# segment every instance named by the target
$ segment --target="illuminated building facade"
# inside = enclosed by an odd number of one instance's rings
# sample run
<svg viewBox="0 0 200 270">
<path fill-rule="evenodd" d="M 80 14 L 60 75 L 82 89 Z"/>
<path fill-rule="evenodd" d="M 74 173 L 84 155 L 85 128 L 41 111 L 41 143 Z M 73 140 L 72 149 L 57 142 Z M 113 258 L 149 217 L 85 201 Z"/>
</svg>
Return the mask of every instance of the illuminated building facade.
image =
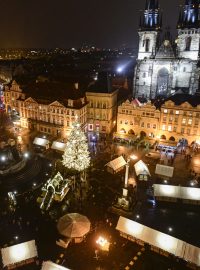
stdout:
<svg viewBox="0 0 200 270">
<path fill-rule="evenodd" d="M 140 18 L 139 37 L 139 47 L 137 64 L 135 69 L 134 84 L 134 96 L 138 98 L 154 99 L 158 96 L 168 96 L 181 89 L 186 93 L 194 95 L 197 92 L 199 83 L 199 72 L 198 63 L 200 40 L 200 19 L 199 0 L 186 0 L 183 10 L 181 10 L 177 26 L 178 32 L 177 40 L 173 41 L 168 31 L 163 37 L 161 36 L 162 20 L 157 0 L 147 0 L 144 15 Z"/>
<path fill-rule="evenodd" d="M 99 79 L 101 80 L 95 82 L 89 86 L 86 95 L 88 103 L 87 117 L 88 121 L 87 126 L 88 124 L 88 132 L 92 134 L 110 134 L 113 130 L 116 125 L 117 113 L 117 102 L 118 90 L 114 90 L 112 89 L 108 79 L 107 78 L 104 80 Z"/>
<path fill-rule="evenodd" d="M 71 130 L 72 124 L 75 120 L 75 116 L 77 115 L 84 131 L 86 129 L 87 115 L 87 104 L 85 96 L 80 91 L 77 84 L 64 84 L 48 82 L 38 83 L 29 86 L 25 89 L 21 89 L 17 83 L 13 81 L 11 87 L 5 87 L 5 102 L 7 111 L 15 109 L 20 114 L 20 123 L 21 127 L 26 128 L 55 136 L 64 138 L 67 137 Z"/>
<path fill-rule="evenodd" d="M 145 104 L 140 104 L 138 100 L 136 100 L 138 99 L 130 101 L 128 100 L 123 103 L 118 107 L 117 126 L 117 132 L 121 134 L 126 134 L 140 136 L 140 135 L 145 136 L 147 136 L 151 138 L 155 138 L 157 135 L 159 130 L 160 118 L 160 111 L 156 109 L 156 107 L 150 102 L 144 105 Z"/>
<path fill-rule="evenodd" d="M 194 141 L 200 141 L 200 127 L 199 123 L 200 119 L 200 96 L 194 96 L 186 94 L 176 94 L 165 101 L 160 107 L 160 109 L 156 109 L 154 105 L 149 102 L 145 104 L 137 104 L 135 100 L 131 101 L 127 101 L 121 104 L 118 109 L 117 126 L 117 132 L 125 137 L 127 134 L 131 134 L 139 136 L 145 136 L 149 138 L 160 139 L 179 142 L 178 141 L 183 138 L 187 139 L 190 144 Z"/>
</svg>

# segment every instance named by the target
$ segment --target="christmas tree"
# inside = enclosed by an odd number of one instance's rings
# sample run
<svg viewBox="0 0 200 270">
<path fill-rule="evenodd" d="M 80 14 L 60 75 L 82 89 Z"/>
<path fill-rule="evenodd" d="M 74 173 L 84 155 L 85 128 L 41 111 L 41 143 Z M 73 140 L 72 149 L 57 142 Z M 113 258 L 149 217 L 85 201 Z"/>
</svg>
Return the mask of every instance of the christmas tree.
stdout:
<svg viewBox="0 0 200 270">
<path fill-rule="evenodd" d="M 65 167 L 69 169 L 75 170 L 81 172 L 88 168 L 90 164 L 90 160 L 88 146 L 86 137 L 84 133 L 81 129 L 80 123 L 78 123 L 77 118 L 73 124 L 73 127 L 71 131 L 66 145 L 66 149 L 63 155 L 63 159 L 62 162 Z"/>
</svg>

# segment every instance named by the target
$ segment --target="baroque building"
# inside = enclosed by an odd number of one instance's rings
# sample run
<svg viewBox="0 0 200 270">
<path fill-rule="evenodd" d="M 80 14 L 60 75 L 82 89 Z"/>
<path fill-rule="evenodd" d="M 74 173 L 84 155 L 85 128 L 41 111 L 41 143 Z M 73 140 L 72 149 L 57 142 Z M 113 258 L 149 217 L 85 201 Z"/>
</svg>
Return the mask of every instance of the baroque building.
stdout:
<svg viewBox="0 0 200 270">
<path fill-rule="evenodd" d="M 149 138 L 160 139 L 170 141 L 178 141 L 183 138 L 187 139 L 189 143 L 196 142 L 200 143 L 200 127 L 199 123 L 200 119 L 200 96 L 177 93 L 167 99 L 158 107 L 149 101 L 145 104 L 138 103 L 138 100 L 127 101 L 121 104 L 118 109 L 117 124 L 117 133 L 122 135 L 123 138 L 130 138 L 130 135 L 139 136 Z"/>
<path fill-rule="evenodd" d="M 159 8 L 158 1 L 154 0 L 147 0 L 144 13 L 140 18 L 139 35 L 139 44 L 137 64 L 135 69 L 134 84 L 134 96 L 138 98 L 154 99 L 158 96 L 163 96 L 165 97 L 175 93 L 177 90 L 181 89 L 186 93 L 194 95 L 198 91 L 199 83 L 199 70 L 198 65 L 199 59 L 200 37 L 200 0 L 186 0 L 183 9 L 181 9 L 177 25 L 177 38 L 173 41 L 169 32 L 162 34 L 162 15 Z"/>
<path fill-rule="evenodd" d="M 6 86 L 4 91 L 6 108 L 7 112 L 16 111 L 19 115 L 20 127 L 26 128 L 48 134 L 58 137 L 66 138 L 70 132 L 72 127 L 72 124 L 75 120 L 75 116 L 78 116 L 79 120 L 83 129 L 86 130 L 87 116 L 87 102 L 84 94 L 81 93 L 78 84 L 68 84 L 48 82 L 40 82 L 30 85 L 25 88 L 21 88 L 14 80 L 10 86 Z"/>
</svg>

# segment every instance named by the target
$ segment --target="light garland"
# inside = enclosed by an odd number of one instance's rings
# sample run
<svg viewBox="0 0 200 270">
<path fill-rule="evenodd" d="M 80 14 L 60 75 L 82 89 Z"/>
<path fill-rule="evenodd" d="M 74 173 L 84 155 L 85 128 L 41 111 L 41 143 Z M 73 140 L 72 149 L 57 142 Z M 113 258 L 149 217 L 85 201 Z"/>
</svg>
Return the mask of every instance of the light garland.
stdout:
<svg viewBox="0 0 200 270">
<path fill-rule="evenodd" d="M 87 141 L 86 137 L 84 133 L 81 129 L 80 125 L 77 120 L 73 123 L 73 128 L 70 133 L 66 146 L 66 149 L 63 155 L 63 159 L 62 162 L 65 167 L 69 169 L 72 169 L 78 171 L 83 171 L 89 167 L 90 163 L 90 159 Z"/>
</svg>

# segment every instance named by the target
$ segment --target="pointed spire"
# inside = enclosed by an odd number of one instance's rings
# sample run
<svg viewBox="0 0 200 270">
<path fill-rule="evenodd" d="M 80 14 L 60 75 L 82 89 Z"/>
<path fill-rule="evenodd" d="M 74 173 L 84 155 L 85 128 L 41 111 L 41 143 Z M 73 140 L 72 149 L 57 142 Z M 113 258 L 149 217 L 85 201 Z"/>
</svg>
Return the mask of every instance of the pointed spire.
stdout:
<svg viewBox="0 0 200 270">
<path fill-rule="evenodd" d="M 178 28 L 199 28 L 200 24 L 199 19 L 199 11 L 200 13 L 199 6 L 199 0 L 185 0 L 185 4 L 183 10 L 180 11 L 179 16 L 178 24 Z"/>
<path fill-rule="evenodd" d="M 145 9 L 143 19 L 144 20 L 143 25 L 140 21 L 140 28 L 146 31 L 147 30 L 151 31 L 156 30 L 156 31 L 160 29 L 161 28 L 160 24 L 159 13 L 159 4 L 158 0 L 146 0 Z"/>
</svg>

